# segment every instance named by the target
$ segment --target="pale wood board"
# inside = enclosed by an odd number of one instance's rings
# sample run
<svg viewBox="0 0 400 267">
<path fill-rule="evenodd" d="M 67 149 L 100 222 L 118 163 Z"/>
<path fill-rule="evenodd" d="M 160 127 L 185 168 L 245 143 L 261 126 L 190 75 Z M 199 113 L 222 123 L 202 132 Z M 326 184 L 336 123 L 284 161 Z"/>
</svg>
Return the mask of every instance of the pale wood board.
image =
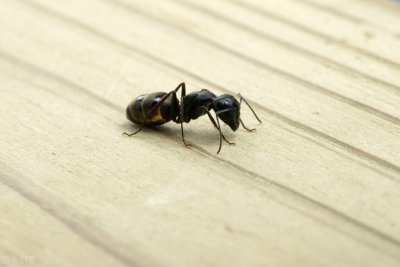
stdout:
<svg viewBox="0 0 400 267">
<path fill-rule="evenodd" d="M 399 29 L 392 24 L 399 21 L 400 9 L 383 1 L 269 0 L 164 0 L 88 0 L 20 0 L 0 2 L 0 123 L 0 197 L 1 201 L 0 266 L 30 265 L 47 266 L 399 266 L 400 260 L 400 49 Z M 234 146 L 223 145 L 221 153 L 217 156 L 218 134 L 205 116 L 185 126 L 185 134 L 193 146 L 187 149 L 182 144 L 179 125 L 171 123 L 156 129 L 146 129 L 136 136 L 129 138 L 120 134 L 137 129 L 125 117 L 125 107 L 136 95 L 157 91 L 171 91 L 183 80 L 191 92 L 205 87 L 217 94 L 241 92 L 253 105 L 263 122 L 259 125 L 245 105 L 241 112 L 243 120 L 257 131 L 250 133 L 241 128 L 233 134 L 225 125 L 223 131 L 227 138 L 235 142 Z"/>
</svg>

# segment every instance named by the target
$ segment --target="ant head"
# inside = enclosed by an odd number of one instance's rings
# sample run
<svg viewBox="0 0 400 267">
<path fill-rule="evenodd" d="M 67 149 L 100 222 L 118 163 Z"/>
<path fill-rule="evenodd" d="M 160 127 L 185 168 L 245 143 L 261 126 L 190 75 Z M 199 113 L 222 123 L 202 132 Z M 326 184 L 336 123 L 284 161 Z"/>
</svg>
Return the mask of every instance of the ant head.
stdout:
<svg viewBox="0 0 400 267">
<path fill-rule="evenodd" d="M 230 127 L 233 131 L 237 130 L 239 126 L 240 110 L 240 105 L 239 103 L 233 96 L 225 94 L 220 96 L 216 98 L 212 101 L 212 107 L 213 109 L 216 113 L 219 118 Z"/>
</svg>

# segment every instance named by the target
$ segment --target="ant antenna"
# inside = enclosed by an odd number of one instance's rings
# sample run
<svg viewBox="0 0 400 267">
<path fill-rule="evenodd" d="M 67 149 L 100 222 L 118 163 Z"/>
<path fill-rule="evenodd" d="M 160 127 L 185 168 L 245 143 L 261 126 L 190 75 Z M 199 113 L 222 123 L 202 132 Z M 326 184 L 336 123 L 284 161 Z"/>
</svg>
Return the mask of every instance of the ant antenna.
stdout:
<svg viewBox="0 0 400 267">
<path fill-rule="evenodd" d="M 242 101 L 243 100 L 250 109 L 256 118 L 261 124 L 262 122 L 256 114 L 255 112 L 248 102 L 244 99 L 240 93 L 238 93 L 238 95 L 240 99 L 239 105 L 241 105 Z"/>
</svg>

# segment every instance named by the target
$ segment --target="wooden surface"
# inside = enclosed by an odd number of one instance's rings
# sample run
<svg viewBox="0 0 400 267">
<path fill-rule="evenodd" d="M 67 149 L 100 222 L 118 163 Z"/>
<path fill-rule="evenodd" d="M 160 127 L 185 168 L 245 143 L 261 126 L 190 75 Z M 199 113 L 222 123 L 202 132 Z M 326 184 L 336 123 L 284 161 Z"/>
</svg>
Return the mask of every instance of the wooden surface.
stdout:
<svg viewBox="0 0 400 267">
<path fill-rule="evenodd" d="M 0 2 L 0 205 L 0 266 L 30 265 L 43 266 L 400 266 L 400 8 L 395 3 L 377 0 L 201 0 L 87 0 L 8 0 Z M 186 137 L 194 146 L 189 149 L 182 145 L 179 125 L 171 123 L 155 130 L 147 129 L 134 137 L 121 136 L 122 132 L 137 129 L 125 119 L 124 108 L 136 95 L 156 91 L 170 91 L 184 80 L 190 92 L 206 87 L 217 94 L 241 92 L 253 105 L 264 123 L 258 124 L 247 107 L 242 108 L 242 119 L 257 132 L 249 133 L 241 128 L 233 134 L 225 125 L 222 131 L 236 146 L 224 145 L 220 154 L 216 155 L 219 138 L 206 116 L 185 126 Z"/>
</svg>

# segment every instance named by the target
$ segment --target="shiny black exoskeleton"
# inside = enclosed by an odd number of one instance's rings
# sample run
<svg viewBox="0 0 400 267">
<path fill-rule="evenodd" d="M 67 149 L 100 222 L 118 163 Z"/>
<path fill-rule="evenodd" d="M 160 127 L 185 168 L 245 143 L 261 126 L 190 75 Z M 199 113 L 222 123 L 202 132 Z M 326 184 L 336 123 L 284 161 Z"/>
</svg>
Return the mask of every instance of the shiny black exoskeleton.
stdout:
<svg viewBox="0 0 400 267">
<path fill-rule="evenodd" d="M 142 125 L 136 132 L 130 134 L 124 133 L 129 136 L 131 136 L 141 131 L 144 126 L 161 125 L 172 120 L 173 121 L 181 124 L 181 128 L 182 140 L 186 146 L 191 146 L 185 140 L 183 130 L 183 122 L 188 123 L 206 114 L 219 132 L 220 136 L 220 142 L 217 154 L 221 151 L 222 139 L 228 143 L 234 144 L 226 140 L 222 133 L 219 121 L 219 118 L 224 122 L 234 131 L 238 130 L 240 123 L 247 131 L 252 131 L 255 129 L 250 129 L 245 126 L 240 118 L 240 110 L 241 102 L 244 101 L 249 107 L 259 122 L 261 121 L 244 98 L 239 93 L 240 102 L 235 99 L 232 95 L 226 94 L 217 97 L 217 96 L 208 90 L 204 89 L 186 95 L 185 83 L 180 83 L 176 89 L 168 93 L 160 92 L 144 95 L 138 97 L 128 105 L 126 112 L 127 118 L 134 123 Z M 177 96 L 178 89 L 181 89 L 181 98 L 179 103 Z M 211 108 L 216 114 L 216 121 L 213 117 L 210 112 Z"/>
</svg>

